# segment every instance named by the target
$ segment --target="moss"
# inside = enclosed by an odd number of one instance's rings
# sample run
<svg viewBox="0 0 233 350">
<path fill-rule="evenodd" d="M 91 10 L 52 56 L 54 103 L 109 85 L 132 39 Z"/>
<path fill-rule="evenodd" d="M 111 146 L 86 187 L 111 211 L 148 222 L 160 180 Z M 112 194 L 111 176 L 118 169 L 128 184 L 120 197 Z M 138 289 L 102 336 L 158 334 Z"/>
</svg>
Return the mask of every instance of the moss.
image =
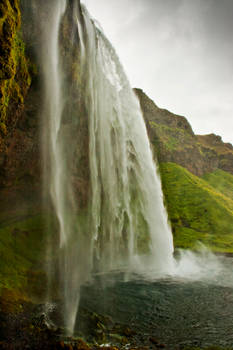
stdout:
<svg viewBox="0 0 233 350">
<path fill-rule="evenodd" d="M 158 144 L 158 140 L 169 153 L 170 152 L 177 150 L 183 150 L 184 146 L 184 139 L 186 147 L 188 147 L 188 145 L 193 143 L 193 139 L 192 135 L 184 129 L 180 128 L 172 127 L 162 124 L 157 123 L 153 121 L 149 122 L 151 128 L 153 129 L 158 138 L 159 139 L 152 140 L 152 143 L 156 145 Z"/>
<path fill-rule="evenodd" d="M 25 294 L 23 294 L 18 290 L 11 290 L 4 288 L 0 291 L 0 306 L 1 312 L 3 312 L 5 314 L 13 313 L 14 315 L 19 313 L 22 311 L 23 305 L 22 307 L 22 302 L 27 301 L 27 299 L 25 296 Z"/>
<path fill-rule="evenodd" d="M 162 182 L 168 214 L 172 225 L 175 246 L 185 248 L 194 248 L 198 240 L 215 251 L 224 252 L 233 252 L 233 200 L 222 193 L 215 188 L 211 186 L 205 181 L 192 174 L 187 170 L 180 166 L 174 163 L 162 163 L 160 166 Z"/>
<path fill-rule="evenodd" d="M 0 271 L 0 290 L 26 290 L 29 292 L 34 287 L 27 284 L 38 283 L 38 279 L 36 282 L 36 277 L 42 277 L 44 268 L 43 264 L 41 265 L 42 258 L 46 249 L 45 244 L 46 242 L 45 237 L 46 237 L 45 233 L 49 234 L 46 230 L 46 218 L 42 215 L 34 215 L 34 216 L 9 223 L 5 225 L 2 224 L 0 228 L 0 256 L 1 260 Z M 40 288 L 38 285 L 38 291 Z"/>
<path fill-rule="evenodd" d="M 7 0 L 3 0 L 0 6 L 0 87 L 0 135 L 5 136 L 9 128 L 13 127 L 17 119 L 17 111 L 24 106 L 24 98 L 31 83 L 31 78 L 29 73 L 30 63 L 25 54 L 25 49 L 24 44 L 19 32 L 21 22 L 21 18 L 18 0 L 11 1 Z"/>
</svg>

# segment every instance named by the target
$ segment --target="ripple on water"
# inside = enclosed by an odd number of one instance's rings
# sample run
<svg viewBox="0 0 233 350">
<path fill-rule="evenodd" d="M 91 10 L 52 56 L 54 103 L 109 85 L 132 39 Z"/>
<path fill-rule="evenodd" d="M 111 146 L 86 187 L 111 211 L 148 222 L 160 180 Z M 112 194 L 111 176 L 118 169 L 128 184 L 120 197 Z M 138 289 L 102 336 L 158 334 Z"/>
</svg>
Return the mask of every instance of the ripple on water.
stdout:
<svg viewBox="0 0 233 350">
<path fill-rule="evenodd" d="M 213 275 L 213 279 L 206 274 L 202 274 L 201 278 L 192 280 L 190 275 L 188 279 L 181 275 L 168 276 L 149 279 L 142 275 L 134 275 L 125 277 L 125 273 L 117 272 L 110 274 L 95 277 L 91 285 L 83 287 L 81 301 L 81 305 L 93 311 L 111 316 L 116 321 L 130 325 L 143 334 L 149 336 L 153 335 L 169 346 L 181 345 L 190 346 L 207 346 L 211 345 L 224 346 L 233 346 L 233 334 L 232 330 L 233 320 L 233 283 L 232 270 L 233 262 L 232 258 L 221 257 L 218 274 Z"/>
</svg>

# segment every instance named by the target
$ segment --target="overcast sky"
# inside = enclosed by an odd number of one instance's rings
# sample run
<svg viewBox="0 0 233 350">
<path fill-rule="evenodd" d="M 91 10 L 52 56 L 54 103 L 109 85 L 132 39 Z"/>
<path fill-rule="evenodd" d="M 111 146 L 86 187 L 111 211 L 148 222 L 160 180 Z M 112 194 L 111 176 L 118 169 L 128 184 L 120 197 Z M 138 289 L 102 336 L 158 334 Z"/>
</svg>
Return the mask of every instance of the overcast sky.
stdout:
<svg viewBox="0 0 233 350">
<path fill-rule="evenodd" d="M 141 87 L 158 106 L 187 117 L 192 126 L 195 133 L 202 134 L 215 133 L 222 136 L 224 141 L 233 143 L 233 0 L 80 0 L 85 4 L 92 16 L 98 20 L 115 48 L 133 87 Z"/>
</svg>

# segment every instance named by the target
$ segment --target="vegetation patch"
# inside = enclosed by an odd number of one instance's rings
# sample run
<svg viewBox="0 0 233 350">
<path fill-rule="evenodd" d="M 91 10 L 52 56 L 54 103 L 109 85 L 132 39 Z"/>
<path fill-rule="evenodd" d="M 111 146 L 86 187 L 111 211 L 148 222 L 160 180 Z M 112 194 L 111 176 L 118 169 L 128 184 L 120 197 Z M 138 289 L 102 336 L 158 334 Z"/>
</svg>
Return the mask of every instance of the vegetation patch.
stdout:
<svg viewBox="0 0 233 350">
<path fill-rule="evenodd" d="M 208 174 L 205 174 L 202 178 L 212 186 L 213 188 L 231 199 L 233 199 L 233 175 L 220 169 L 218 169 Z"/>
<path fill-rule="evenodd" d="M 19 8 L 19 0 L 10 1 L 8 0 L 3 0 L 0 5 L 0 137 L 6 135 L 9 129 L 13 127 L 17 121 L 18 113 L 23 106 L 24 102 L 24 98 L 31 83 L 31 77 L 29 72 L 30 68 L 30 63 L 25 54 L 25 47 L 19 31 L 21 22 L 21 16 Z"/>
<path fill-rule="evenodd" d="M 194 248 L 197 241 L 198 240 L 214 251 L 225 252 L 229 252 L 233 253 L 233 200 L 222 191 L 217 188 L 213 187 L 207 182 L 194 175 L 184 168 L 174 163 L 161 163 L 160 167 L 162 183 L 165 199 L 165 203 L 167 207 L 169 218 L 171 222 L 173 233 L 175 246 L 183 248 Z"/>
<path fill-rule="evenodd" d="M 192 145 L 194 141 L 193 136 L 184 129 L 180 128 L 171 127 L 166 125 L 157 123 L 153 121 L 149 122 L 151 128 L 155 131 L 155 133 L 167 151 L 170 152 L 177 150 L 183 150 L 185 145 L 186 147 Z M 156 144 L 156 140 L 152 140 L 153 144 L 155 142 Z"/>
<path fill-rule="evenodd" d="M 44 257 L 46 249 L 45 242 L 46 244 L 45 233 L 47 228 L 45 218 L 43 215 L 36 215 L 16 221 L 0 227 L 0 257 L 1 261 L 0 268 L 0 292 L 6 290 L 22 291 L 27 290 L 28 292 L 32 291 L 34 282 L 37 283 L 38 291 L 40 288 L 37 277 L 44 278 L 43 273 L 45 266 L 43 266 Z"/>
</svg>

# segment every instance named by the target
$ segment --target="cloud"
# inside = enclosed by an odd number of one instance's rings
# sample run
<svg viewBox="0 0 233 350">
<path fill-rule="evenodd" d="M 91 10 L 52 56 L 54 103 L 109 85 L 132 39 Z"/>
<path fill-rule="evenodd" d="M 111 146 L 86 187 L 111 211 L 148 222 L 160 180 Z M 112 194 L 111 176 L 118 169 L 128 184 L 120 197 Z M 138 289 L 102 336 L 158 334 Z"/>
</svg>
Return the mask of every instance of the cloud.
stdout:
<svg viewBox="0 0 233 350">
<path fill-rule="evenodd" d="M 93 16 L 99 20 L 104 28 L 106 34 L 116 49 L 133 86 L 140 87 L 160 106 L 179 114 L 185 115 L 191 123 L 196 133 L 209 133 L 213 132 L 221 134 L 224 140 L 233 142 L 233 136 L 230 131 L 233 126 L 233 45 L 232 41 L 233 31 L 233 0 L 101 0 L 83 0 L 89 8 Z"/>
</svg>

